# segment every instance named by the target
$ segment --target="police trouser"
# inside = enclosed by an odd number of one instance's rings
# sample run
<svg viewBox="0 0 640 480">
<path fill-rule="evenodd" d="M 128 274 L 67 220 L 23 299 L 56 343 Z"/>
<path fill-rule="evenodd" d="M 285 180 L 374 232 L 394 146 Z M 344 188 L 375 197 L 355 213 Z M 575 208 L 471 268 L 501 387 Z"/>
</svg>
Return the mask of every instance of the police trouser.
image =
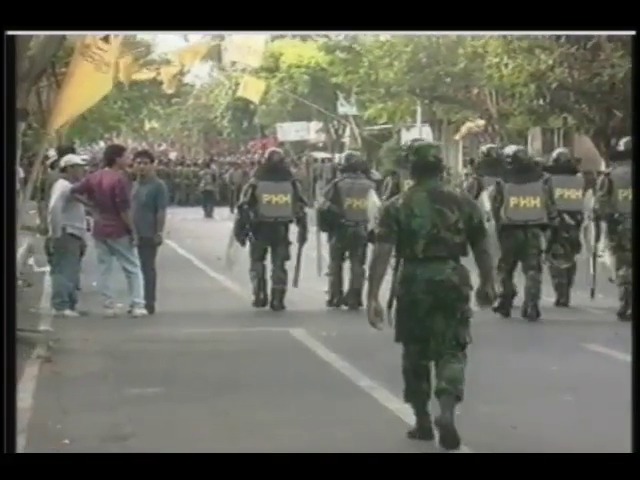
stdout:
<svg viewBox="0 0 640 480">
<path fill-rule="evenodd" d="M 361 291 L 363 287 L 365 276 L 365 267 L 367 247 L 367 233 L 366 226 L 355 225 L 353 226 L 344 226 L 333 232 L 329 237 L 329 251 L 330 255 L 329 276 L 329 295 L 337 295 L 343 293 L 343 265 L 347 257 L 350 263 L 350 268 L 349 291 Z"/>
<path fill-rule="evenodd" d="M 525 293 L 524 304 L 530 305 L 539 303 L 541 295 L 542 257 L 543 231 L 536 227 L 523 227 L 519 228 L 509 228 L 501 229 L 498 233 L 499 242 L 501 247 L 501 254 L 498 264 L 498 279 L 500 287 L 500 297 L 502 301 L 511 304 L 517 293 L 513 278 L 516 269 L 519 263 L 525 278 Z"/>
<path fill-rule="evenodd" d="M 270 253 L 271 263 L 271 286 L 272 290 L 286 290 L 288 283 L 288 273 L 286 267 L 286 262 L 290 260 L 290 242 L 288 236 L 288 225 L 273 225 L 275 231 L 269 232 L 269 235 L 255 235 L 251 241 L 249 250 L 250 256 L 250 277 L 255 292 L 260 284 L 266 285 L 266 267 L 265 265 L 267 254 Z"/>
</svg>

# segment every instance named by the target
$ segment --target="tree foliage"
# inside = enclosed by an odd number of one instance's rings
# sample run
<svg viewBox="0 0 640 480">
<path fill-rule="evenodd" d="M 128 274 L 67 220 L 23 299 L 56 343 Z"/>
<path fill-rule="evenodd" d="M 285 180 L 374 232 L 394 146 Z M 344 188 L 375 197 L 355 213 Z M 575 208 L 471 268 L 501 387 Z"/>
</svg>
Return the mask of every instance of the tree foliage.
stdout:
<svg viewBox="0 0 640 480">
<path fill-rule="evenodd" d="M 473 118 L 483 118 L 495 140 L 510 141 L 523 138 L 531 126 L 553 127 L 570 126 L 592 137 L 602 152 L 612 139 L 630 132 L 631 110 L 631 38 L 619 36 L 524 36 L 512 37 L 343 35 L 310 37 L 288 36 L 275 39 L 268 45 L 263 66 L 250 73 L 267 81 L 267 91 L 259 106 L 234 97 L 242 72 L 212 75 L 211 81 L 197 87 L 184 85 L 173 95 L 167 96 L 156 82 L 133 84 L 127 88 L 120 85 L 102 102 L 80 119 L 72 129 L 74 136 L 90 139 L 115 128 L 144 135 L 144 119 L 161 125 L 156 129 L 159 134 L 198 139 L 201 143 L 211 136 L 225 137 L 240 142 L 271 131 L 277 122 L 322 120 L 326 131 L 334 140 L 340 137 L 345 125 L 336 112 L 337 93 L 356 97 L 361 122 L 371 125 L 388 124 L 398 126 L 414 122 L 417 101 L 422 104 L 424 121 L 446 120 L 457 126 Z M 149 58 L 144 45 L 138 45 L 142 58 Z M 218 50 L 208 58 L 218 62 Z"/>
</svg>

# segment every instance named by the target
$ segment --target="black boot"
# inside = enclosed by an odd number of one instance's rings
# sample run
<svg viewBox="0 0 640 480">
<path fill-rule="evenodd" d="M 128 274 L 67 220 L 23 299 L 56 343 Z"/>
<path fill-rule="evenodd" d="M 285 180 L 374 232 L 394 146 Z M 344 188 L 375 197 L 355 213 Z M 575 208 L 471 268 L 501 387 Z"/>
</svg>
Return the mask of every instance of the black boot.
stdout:
<svg viewBox="0 0 640 480">
<path fill-rule="evenodd" d="M 557 292 L 556 297 L 556 299 L 554 304 L 557 308 L 558 307 L 564 308 L 569 307 L 570 301 L 570 296 L 568 288 L 564 287 L 563 287 Z"/>
<path fill-rule="evenodd" d="M 362 294 L 360 290 L 356 289 L 350 289 L 347 293 L 345 300 L 345 305 L 349 310 L 353 311 L 357 310 L 362 307 Z"/>
<path fill-rule="evenodd" d="M 438 430 L 439 436 L 439 443 L 442 448 L 446 450 L 455 450 L 459 448 L 461 444 L 461 440 L 458 432 L 455 426 L 455 408 L 457 403 L 455 398 L 450 395 L 444 395 L 439 399 L 440 409 L 440 415 L 435 420 L 435 425 Z"/>
<path fill-rule="evenodd" d="M 541 313 L 538 304 L 536 303 L 524 302 L 521 310 L 521 314 L 522 318 L 532 322 L 537 321 L 541 317 Z"/>
<path fill-rule="evenodd" d="M 414 411 L 416 418 L 416 422 L 414 427 L 407 432 L 407 437 L 414 440 L 433 441 L 435 437 L 434 434 L 431 418 L 429 412 L 421 408 L 419 412 L 415 407 Z"/>
<path fill-rule="evenodd" d="M 493 306 L 492 310 L 504 318 L 511 318 L 511 313 L 512 303 L 504 297 L 500 297 L 497 303 Z"/>
<path fill-rule="evenodd" d="M 282 288 L 272 288 L 271 293 L 271 301 L 270 306 L 271 310 L 276 311 L 281 311 L 286 309 L 284 302 L 285 290 Z"/>
<path fill-rule="evenodd" d="M 327 307 L 334 308 L 339 308 L 343 305 L 344 301 L 344 296 L 342 292 L 340 291 L 336 291 L 338 292 L 330 293 L 330 294 L 328 299 L 326 303 Z"/>
<path fill-rule="evenodd" d="M 266 280 L 262 279 L 258 279 L 256 283 L 256 287 L 254 289 L 254 298 L 252 306 L 256 308 L 263 308 L 267 306 L 269 301 L 268 299 L 266 285 Z"/>
<path fill-rule="evenodd" d="M 631 321 L 631 297 L 629 289 L 625 289 L 621 296 L 621 303 L 620 307 L 617 312 L 617 316 L 618 320 L 623 321 Z"/>
</svg>

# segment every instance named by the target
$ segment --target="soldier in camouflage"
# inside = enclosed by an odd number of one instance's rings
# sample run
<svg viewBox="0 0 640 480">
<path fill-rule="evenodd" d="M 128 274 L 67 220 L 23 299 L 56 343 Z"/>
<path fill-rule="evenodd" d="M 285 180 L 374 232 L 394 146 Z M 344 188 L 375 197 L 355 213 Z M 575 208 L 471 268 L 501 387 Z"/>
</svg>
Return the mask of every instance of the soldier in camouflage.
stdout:
<svg viewBox="0 0 640 480">
<path fill-rule="evenodd" d="M 551 154 L 549 165 L 545 166 L 544 171 L 551 175 L 553 188 L 554 198 L 559 215 L 557 228 L 551 230 L 547 242 L 546 257 L 553 286 L 556 296 L 555 303 L 556 307 L 568 307 L 570 303 L 570 295 L 575 279 L 577 268 L 576 258 L 582 248 L 580 234 L 584 217 L 583 210 L 584 180 L 579 171 L 579 160 L 573 157 L 569 150 L 565 148 L 558 148 Z"/>
<path fill-rule="evenodd" d="M 373 256 L 370 266 L 367 308 L 369 323 L 376 329 L 382 329 L 384 313 L 379 301 L 379 291 L 394 248 L 401 263 L 395 282 L 397 289 L 395 340 L 403 345 L 402 370 L 404 381 L 404 400 L 413 407 L 416 418 L 416 426 L 407 433 L 411 439 L 433 440 L 434 434 L 428 407 L 433 390 L 440 406 L 440 414 L 435 420 L 441 446 L 449 451 L 460 447 L 460 437 L 454 423 L 455 407 L 463 398 L 467 358 L 466 350 L 470 340 L 471 299 L 472 285 L 469 270 L 460 262 L 471 247 L 479 272 L 480 284 L 476 292 L 476 302 L 483 307 L 491 306 L 495 296 L 492 262 L 487 243 L 487 233 L 481 210 L 473 199 L 446 186 L 442 181 L 443 163 L 439 146 L 423 140 L 408 146 L 406 153 L 414 185 L 384 204 L 376 230 Z M 431 364 L 435 371 L 435 386 L 431 379 Z"/>
<path fill-rule="evenodd" d="M 500 286 L 499 299 L 494 308 L 495 312 L 506 318 L 510 317 L 514 299 L 517 294 L 513 278 L 516 268 L 520 264 L 525 277 L 525 289 L 521 312 L 522 317 L 530 321 L 537 321 L 541 315 L 539 305 L 541 294 L 542 268 L 544 241 L 550 226 L 556 227 L 558 219 L 552 188 L 550 176 L 539 169 L 524 147 L 513 145 L 506 147 L 503 153 L 508 166 L 503 177 L 496 181 L 491 199 L 492 216 L 495 220 L 501 253 L 497 268 Z"/>
<path fill-rule="evenodd" d="M 365 278 L 365 267 L 368 233 L 368 198 L 371 191 L 375 189 L 375 184 L 365 176 L 367 168 L 358 153 L 346 152 L 343 156 L 343 163 L 339 177 L 330 183 L 323 193 L 323 199 L 318 208 L 318 227 L 329 235 L 330 262 L 329 269 L 329 296 L 326 306 L 339 308 L 345 306 L 351 310 L 356 310 L 362 307 L 362 290 Z M 349 287 L 345 296 L 343 290 L 343 265 L 348 256 L 351 269 Z"/>
<path fill-rule="evenodd" d="M 617 312 L 618 319 L 622 321 L 631 321 L 632 293 L 632 160 L 632 137 L 625 137 L 618 143 L 617 150 L 611 156 L 612 168 L 597 180 L 594 213 L 595 220 L 598 224 L 603 223 L 606 228 L 606 238 L 610 250 L 615 260 L 615 279 L 618 289 L 620 306 Z"/>
<path fill-rule="evenodd" d="M 203 164 L 199 173 L 200 180 L 199 181 L 199 185 L 200 197 L 202 201 L 202 206 L 205 218 L 213 218 L 214 212 L 217 183 L 218 182 L 217 171 L 207 164 Z"/>
<path fill-rule="evenodd" d="M 295 180 L 291 171 L 285 164 L 284 153 L 278 149 L 271 149 L 266 152 L 265 163 L 260 166 L 242 192 L 241 198 L 237 206 L 237 214 L 234 226 L 234 238 L 243 246 L 248 240 L 250 244 L 250 276 L 254 294 L 253 307 L 264 308 L 269 303 L 271 310 L 278 311 L 285 309 L 284 299 L 286 294 L 288 279 L 286 264 L 290 257 L 289 225 L 295 221 L 298 228 L 298 245 L 303 245 L 307 242 L 308 228 L 305 208 L 307 204 L 302 194 L 299 183 Z M 266 269 L 265 265 L 266 257 L 270 251 L 271 261 L 271 301 L 267 293 Z"/>
</svg>

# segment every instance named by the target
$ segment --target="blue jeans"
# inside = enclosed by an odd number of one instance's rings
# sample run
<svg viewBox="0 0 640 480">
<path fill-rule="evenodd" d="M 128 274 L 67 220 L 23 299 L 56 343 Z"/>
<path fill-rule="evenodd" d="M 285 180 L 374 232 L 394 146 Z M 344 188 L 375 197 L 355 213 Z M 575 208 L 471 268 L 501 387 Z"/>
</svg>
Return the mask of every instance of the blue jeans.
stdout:
<svg viewBox="0 0 640 480">
<path fill-rule="evenodd" d="M 120 265 L 126 278 L 129 297 L 129 306 L 134 308 L 138 307 L 141 308 L 145 307 L 143 289 L 143 280 L 139 257 L 137 251 L 132 242 L 131 237 L 127 236 L 116 239 L 95 239 L 95 245 L 97 257 L 98 269 L 98 289 L 101 293 L 104 299 L 104 305 L 108 308 L 113 308 L 114 304 L 114 298 L 111 280 L 114 263 L 116 260 Z"/>
<path fill-rule="evenodd" d="M 55 311 L 61 312 L 68 309 L 74 310 L 77 303 L 77 288 L 79 284 L 81 265 L 81 256 L 84 240 L 79 237 L 64 233 L 61 237 L 49 240 L 50 244 L 50 271 L 52 286 L 52 290 L 51 305 Z"/>
</svg>

